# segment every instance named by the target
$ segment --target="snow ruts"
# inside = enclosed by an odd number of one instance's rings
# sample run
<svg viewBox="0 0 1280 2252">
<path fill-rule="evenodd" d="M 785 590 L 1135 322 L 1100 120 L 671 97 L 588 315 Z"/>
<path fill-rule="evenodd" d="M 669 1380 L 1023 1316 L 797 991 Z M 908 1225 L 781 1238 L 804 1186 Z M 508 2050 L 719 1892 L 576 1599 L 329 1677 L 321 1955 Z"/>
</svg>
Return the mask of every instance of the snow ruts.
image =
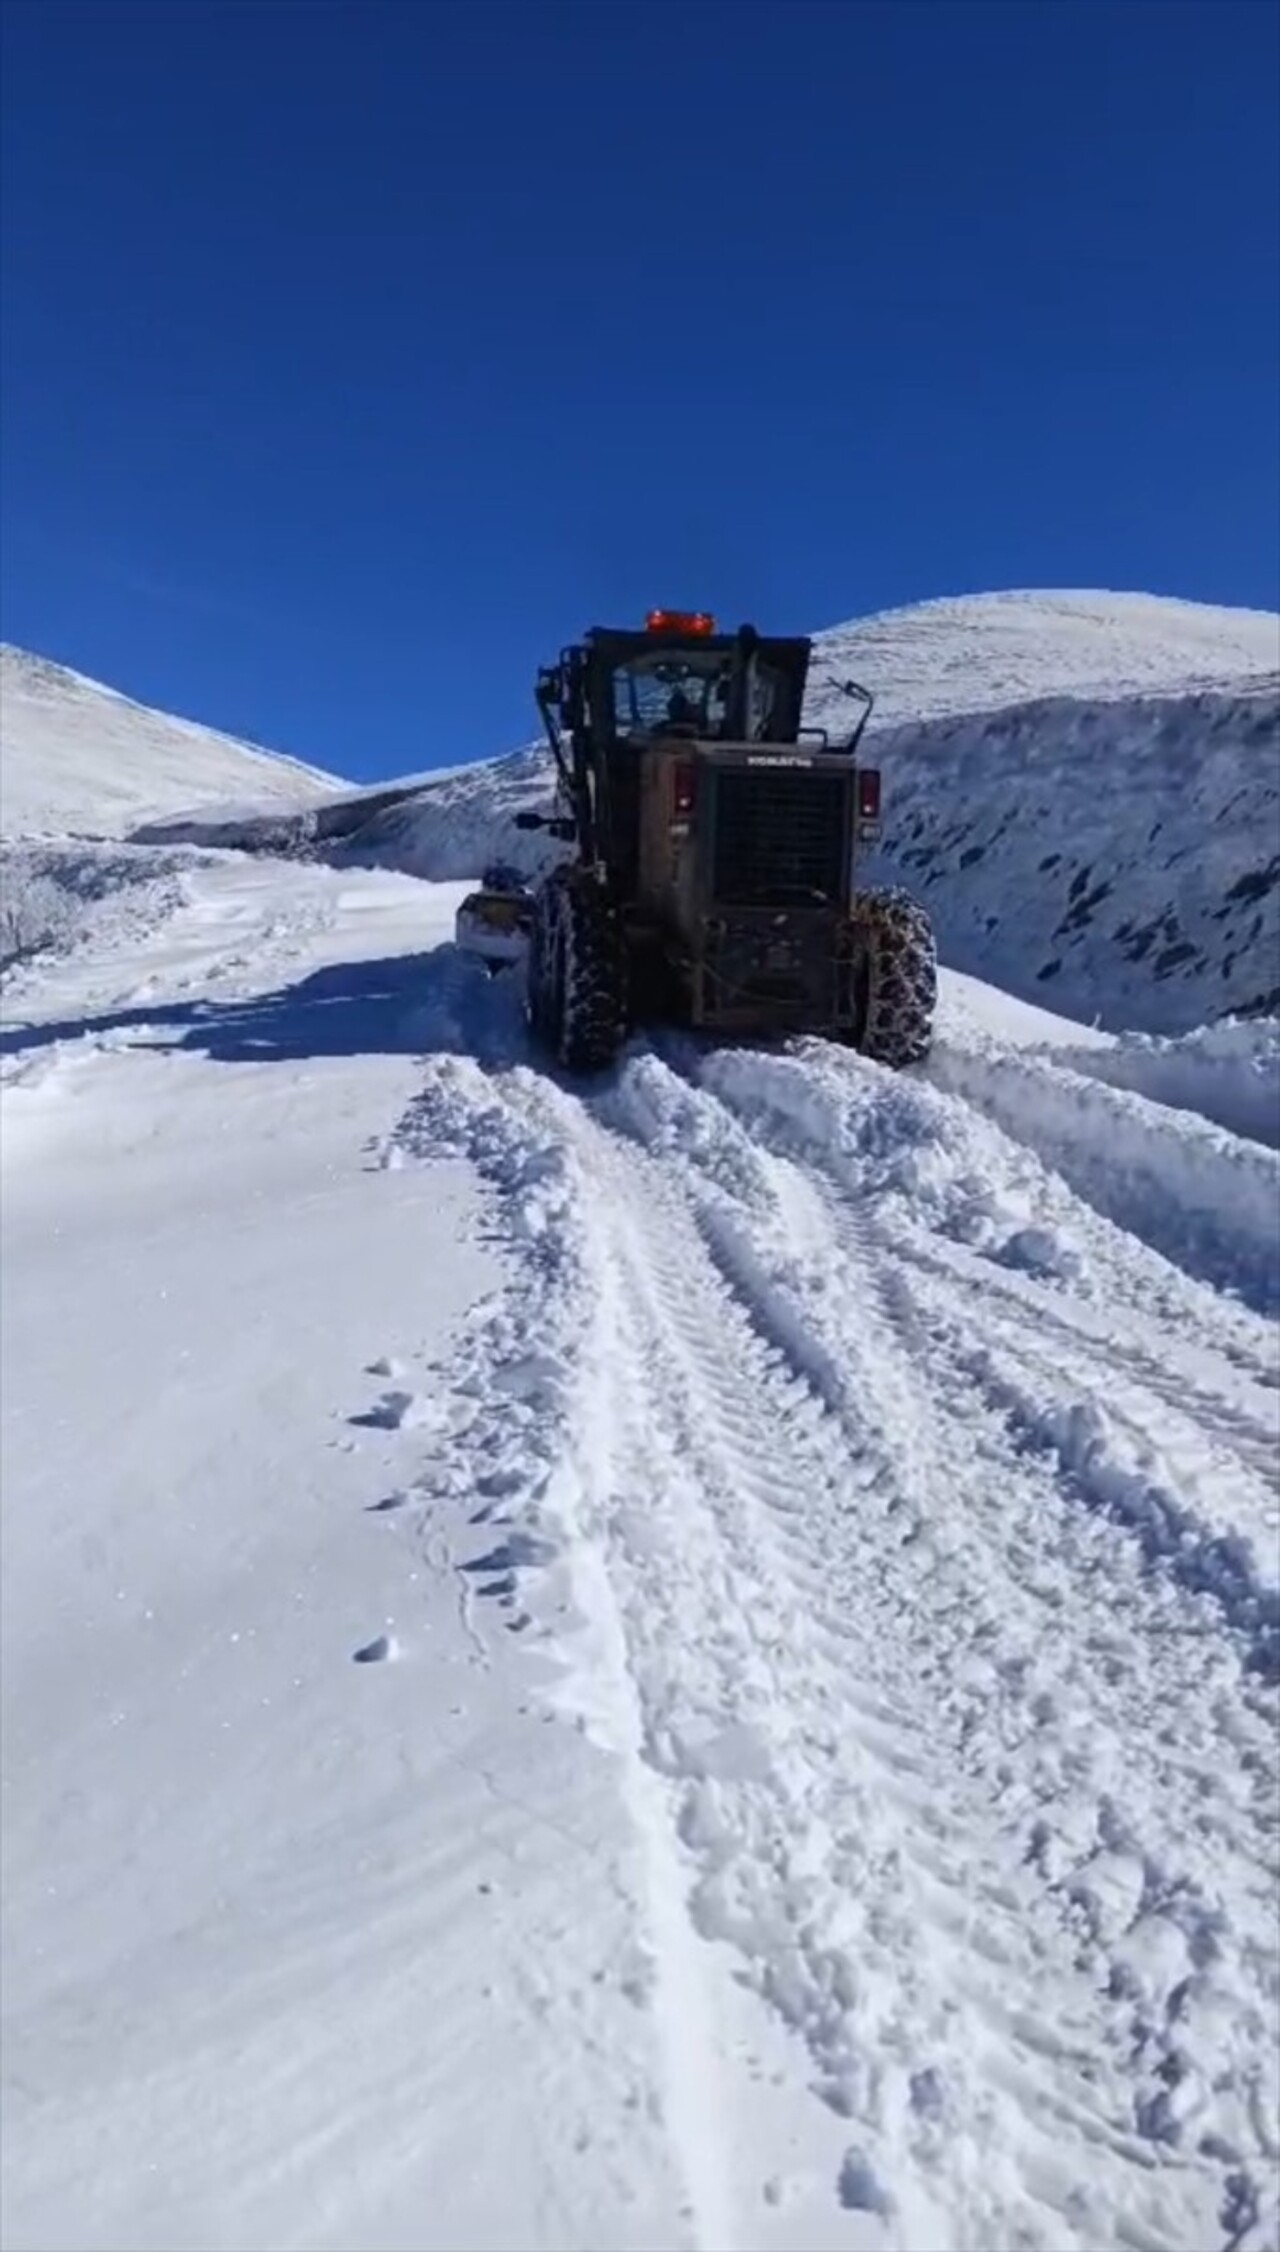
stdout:
<svg viewBox="0 0 1280 2252">
<path fill-rule="evenodd" d="M 496 996 L 475 1055 L 436 1055 L 396 1144 L 405 1155 L 463 1151 L 488 1182 L 509 1262 L 508 1286 L 461 1345 L 454 1380 L 477 1412 L 438 1446 L 431 1482 L 473 1516 L 471 1575 L 507 1622 L 565 1665 L 559 1696 L 619 1761 L 648 1862 L 642 1991 L 666 2036 L 666 2110 L 703 2252 L 749 2243 L 760 2194 L 719 2136 L 717 2083 L 736 2068 L 718 2032 L 717 1985 L 730 1962 L 790 2029 L 814 2091 L 848 2128 L 830 2193 L 905 2252 L 976 2252 L 976 2247 L 1262 2247 L 1275 2229 L 1274 1512 L 1275 1375 L 1271 1330 L 1248 1306 L 1219 1295 L 1217 1253 L 1187 1275 L 1091 1201 L 1100 1175 L 1081 1162 L 1061 1174 L 957 1095 L 807 1042 L 788 1054 L 636 1049 L 606 1090 L 584 1098 L 525 1066 Z M 1218 1250 L 1246 1242 L 1229 1203 Z M 1079 1122 L 1052 1145 L 1079 1154 Z"/>
</svg>

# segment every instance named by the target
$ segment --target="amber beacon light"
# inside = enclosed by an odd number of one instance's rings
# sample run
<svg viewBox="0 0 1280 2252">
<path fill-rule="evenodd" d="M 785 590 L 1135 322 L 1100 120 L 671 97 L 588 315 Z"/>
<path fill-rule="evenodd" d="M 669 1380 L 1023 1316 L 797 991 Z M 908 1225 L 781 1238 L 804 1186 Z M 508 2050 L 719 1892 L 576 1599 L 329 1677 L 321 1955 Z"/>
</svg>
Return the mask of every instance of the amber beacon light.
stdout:
<svg viewBox="0 0 1280 2252">
<path fill-rule="evenodd" d="M 661 609 L 653 609 L 648 612 L 646 619 L 646 630 L 652 633 L 676 633 L 685 635 L 708 636 L 715 633 L 715 618 L 708 613 Z"/>
</svg>

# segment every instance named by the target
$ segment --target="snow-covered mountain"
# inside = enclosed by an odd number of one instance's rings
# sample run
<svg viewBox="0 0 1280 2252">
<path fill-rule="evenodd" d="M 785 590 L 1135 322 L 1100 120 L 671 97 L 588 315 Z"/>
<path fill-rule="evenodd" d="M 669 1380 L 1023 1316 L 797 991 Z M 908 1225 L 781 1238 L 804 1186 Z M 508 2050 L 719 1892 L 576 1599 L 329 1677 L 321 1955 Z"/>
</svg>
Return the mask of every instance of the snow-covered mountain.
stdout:
<svg viewBox="0 0 1280 2252">
<path fill-rule="evenodd" d="M 46 948 L 72 945 L 149 926 L 180 904 L 190 855 L 180 851 L 136 852 L 119 840 L 143 823 L 206 808 L 253 823 L 272 816 L 290 818 L 343 790 L 338 778 L 186 720 L 150 709 L 61 665 L 3 644 L 0 648 L 0 970 Z"/>
<path fill-rule="evenodd" d="M 300 809 L 342 787 L 331 775 L 240 741 L 205 726 L 156 712 L 74 671 L 6 644 L 0 647 L 0 832 L 9 837 L 74 832 L 111 838 L 150 818 L 208 805 Z"/>
<path fill-rule="evenodd" d="M 935 600 L 876 614 L 822 632 L 815 672 L 839 680 L 853 673 L 874 689 L 881 726 L 947 718 L 1070 697 L 1092 704 L 1144 696 L 1169 697 L 1209 689 L 1276 682 L 1280 671 L 1280 616 L 1145 594 L 1098 591 L 1012 591 Z M 818 692 L 813 717 L 839 719 L 839 701 L 822 706 Z"/>
<path fill-rule="evenodd" d="M 947 968 L 928 1065 L 897 1077 L 820 1041 L 719 1049 L 636 1039 L 613 1074 L 584 1088 L 551 1075 L 528 1044 L 516 984 L 459 955 L 453 917 L 469 878 L 546 789 L 540 754 L 433 777 L 410 804 L 323 794 L 295 814 L 288 771 L 152 844 L 107 836 L 87 792 L 127 768 L 139 820 L 158 820 L 174 768 L 166 722 L 112 706 L 111 737 L 45 705 L 46 807 L 97 833 L 10 846 L 9 887 L 28 907 L 0 1035 L 1 2238 L 6 2252 L 1279 2252 L 1277 1724 L 1280 1721 L 1280 1026 L 1216 1021 L 1178 1039 L 1097 1030 Z M 1265 632 L 1216 613 L 1058 597 L 941 606 L 850 630 L 832 669 L 878 674 L 897 851 L 967 948 L 966 885 L 997 912 L 990 959 L 1043 1002 L 1088 990 L 1111 1021 L 1148 1022 L 1171 980 L 1127 958 L 1092 894 L 1112 864 L 1176 911 L 1247 875 L 1266 850 L 1274 800 L 1213 824 L 1213 794 L 1271 783 Z M 1042 927 L 1017 887 L 1056 849 L 1091 874 L 1066 904 L 1088 946 L 1038 977 Z M 1240 987 L 1200 971 L 1177 990 L 1211 1016 Z M 1124 661 L 1078 606 L 1126 614 Z"/>
</svg>

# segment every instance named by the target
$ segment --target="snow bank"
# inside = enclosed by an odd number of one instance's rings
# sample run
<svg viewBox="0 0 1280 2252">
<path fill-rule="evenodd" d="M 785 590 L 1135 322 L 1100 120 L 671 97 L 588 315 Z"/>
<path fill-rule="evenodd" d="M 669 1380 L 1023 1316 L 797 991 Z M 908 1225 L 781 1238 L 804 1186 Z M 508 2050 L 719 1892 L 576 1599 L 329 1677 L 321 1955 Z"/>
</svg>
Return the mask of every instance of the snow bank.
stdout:
<svg viewBox="0 0 1280 2252">
<path fill-rule="evenodd" d="M 47 844 L 0 844 L 0 972 L 10 972 L 40 953 L 65 954 L 87 943 L 110 944 L 158 925 L 182 904 L 186 896 L 185 876 L 198 856 L 181 850 L 149 851 L 129 846 Z"/>
<path fill-rule="evenodd" d="M 1278 1283 L 1275 1253 L 1276 1217 L 1280 1210 L 1280 1162 L 1275 1153 L 1187 1111 L 1172 1111 L 1122 1086 L 1104 1084 L 1094 1069 L 1097 1051 L 1087 1053 L 1088 1074 L 1064 1067 L 1059 1050 L 1053 1060 L 994 1041 L 972 1041 L 964 1048 L 942 1041 L 929 1061 L 928 1078 L 998 1123 L 1008 1135 L 1032 1148 L 1085 1198 L 1134 1237 L 1152 1243 L 1174 1262 L 1264 1310 L 1275 1310 Z"/>
<path fill-rule="evenodd" d="M 886 777 L 885 869 L 925 897 L 950 965 L 1082 1020 L 1176 1035 L 1217 1016 L 1280 1010 L 1280 617 L 1141 594 L 1019 592 L 932 602 L 872 617 L 818 636 L 808 718 L 839 727 L 842 700 L 828 684 L 854 673 L 877 697 L 871 740 Z"/>
<path fill-rule="evenodd" d="M 883 730 L 874 743 L 885 773 L 887 820 L 884 860 L 932 909 L 945 959 L 1022 997 L 1044 999 L 1068 1014 L 1165 1034 L 1183 1032 L 1218 1014 L 1272 1013 L 1280 1007 L 1280 695 L 1266 689 L 1099 702 L 1058 699 L 981 715 Z"/>
<path fill-rule="evenodd" d="M 1226 1019 L 1174 1040 L 1131 1034 L 1120 1039 L 1072 1047 L 1054 1043 L 1052 1052 L 1057 1062 L 1176 1109 L 1197 1113 L 1237 1135 L 1274 1146 L 1280 1141 L 1280 1024 L 1275 1019 L 1258 1021 Z"/>
</svg>

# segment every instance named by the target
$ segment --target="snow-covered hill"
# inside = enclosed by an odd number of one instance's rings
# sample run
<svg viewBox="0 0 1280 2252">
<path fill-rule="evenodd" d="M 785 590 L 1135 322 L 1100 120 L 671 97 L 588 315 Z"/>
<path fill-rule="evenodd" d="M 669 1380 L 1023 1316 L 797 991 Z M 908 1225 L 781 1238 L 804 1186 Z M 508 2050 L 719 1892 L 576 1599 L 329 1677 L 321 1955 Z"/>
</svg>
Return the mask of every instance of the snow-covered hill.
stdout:
<svg viewBox="0 0 1280 2252">
<path fill-rule="evenodd" d="M 907 724 L 880 733 L 875 742 L 888 793 L 885 866 L 929 902 L 947 959 L 1027 997 L 1050 995 L 1068 1013 L 1153 1031 L 1182 1032 L 1221 1014 L 1280 1010 L 1280 694 L 1263 688 L 1091 702 L 1060 698 L 980 717 Z"/>
<path fill-rule="evenodd" d="M 76 833 L 114 837 L 150 818 L 211 804 L 296 810 L 332 794 L 340 785 L 331 775 L 241 742 L 205 726 L 153 711 L 65 667 L 6 645 L 0 647 L 0 829 L 6 837 Z"/>
<path fill-rule="evenodd" d="M 880 613 L 822 632 L 815 674 L 863 679 L 876 692 L 878 723 L 884 725 L 948 718 L 1068 696 L 1092 704 L 1144 696 L 1165 697 L 1276 680 L 1280 672 L 1280 616 L 1138 593 L 1012 591 L 935 600 Z M 839 701 L 823 698 L 819 687 L 811 716 L 839 721 Z"/>
</svg>

